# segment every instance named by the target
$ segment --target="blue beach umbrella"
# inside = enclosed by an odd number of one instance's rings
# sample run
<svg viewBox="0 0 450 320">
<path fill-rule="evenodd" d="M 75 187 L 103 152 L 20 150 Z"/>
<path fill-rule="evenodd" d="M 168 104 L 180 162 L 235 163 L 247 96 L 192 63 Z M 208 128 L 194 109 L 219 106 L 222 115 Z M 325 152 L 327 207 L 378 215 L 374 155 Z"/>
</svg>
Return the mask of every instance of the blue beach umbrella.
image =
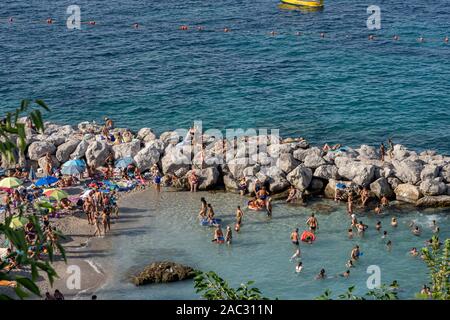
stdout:
<svg viewBox="0 0 450 320">
<path fill-rule="evenodd" d="M 55 177 L 51 176 L 46 176 L 48 177 L 44 177 L 38 180 L 37 181 L 35 184 L 37 186 L 41 186 L 50 185 L 56 183 L 59 179 Z"/>
<path fill-rule="evenodd" d="M 115 167 L 118 168 L 127 168 L 129 165 L 134 163 L 134 162 L 133 158 L 129 157 L 125 157 L 120 159 L 115 162 Z"/>
<path fill-rule="evenodd" d="M 84 168 L 86 167 L 86 164 L 84 160 L 78 159 L 73 159 L 75 160 L 70 160 L 64 163 L 63 166 L 63 167 L 68 166 L 76 166 Z"/>
<path fill-rule="evenodd" d="M 83 167 L 75 166 L 63 166 L 61 169 L 61 173 L 67 175 L 75 175 L 80 174 L 84 172 L 84 168 Z"/>
</svg>

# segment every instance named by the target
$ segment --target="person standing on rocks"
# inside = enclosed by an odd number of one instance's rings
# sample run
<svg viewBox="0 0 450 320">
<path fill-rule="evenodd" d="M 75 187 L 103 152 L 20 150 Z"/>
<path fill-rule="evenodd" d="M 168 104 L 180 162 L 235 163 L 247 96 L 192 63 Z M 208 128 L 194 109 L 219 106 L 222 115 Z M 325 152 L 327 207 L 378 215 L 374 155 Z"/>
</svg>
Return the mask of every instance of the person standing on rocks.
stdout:
<svg viewBox="0 0 450 320">
<path fill-rule="evenodd" d="M 46 176 L 50 176 L 52 173 L 53 162 L 50 153 L 47 153 L 45 157 L 45 172 L 44 172 Z"/>
<path fill-rule="evenodd" d="M 191 174 L 190 174 L 188 179 L 190 187 L 190 192 L 196 192 L 198 187 L 198 177 L 194 171 L 193 170 Z"/>
<path fill-rule="evenodd" d="M 394 145 L 390 137 L 388 140 L 389 147 L 388 152 L 390 159 L 394 158 L 393 157 Z"/>
<path fill-rule="evenodd" d="M 351 190 L 348 195 L 348 199 L 347 204 L 348 214 L 351 215 L 353 214 L 353 196 Z"/>
<path fill-rule="evenodd" d="M 363 188 L 360 193 L 361 199 L 361 206 L 364 207 L 366 206 L 367 202 L 369 199 L 369 192 L 367 188 L 368 187 L 363 187 Z"/>
<path fill-rule="evenodd" d="M 383 161 L 384 161 L 385 153 L 385 147 L 383 141 L 380 146 L 380 160 Z"/>
</svg>

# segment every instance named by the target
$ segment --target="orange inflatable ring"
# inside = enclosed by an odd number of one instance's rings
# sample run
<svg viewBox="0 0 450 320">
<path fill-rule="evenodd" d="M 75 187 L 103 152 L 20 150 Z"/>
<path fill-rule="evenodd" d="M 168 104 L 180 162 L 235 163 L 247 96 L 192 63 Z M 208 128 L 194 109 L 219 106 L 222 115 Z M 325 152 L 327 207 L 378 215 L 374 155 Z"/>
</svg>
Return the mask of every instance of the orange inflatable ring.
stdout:
<svg viewBox="0 0 450 320">
<path fill-rule="evenodd" d="M 312 232 L 306 231 L 304 231 L 301 236 L 301 241 L 308 242 L 308 237 L 311 241 L 315 241 L 315 236 Z"/>
</svg>

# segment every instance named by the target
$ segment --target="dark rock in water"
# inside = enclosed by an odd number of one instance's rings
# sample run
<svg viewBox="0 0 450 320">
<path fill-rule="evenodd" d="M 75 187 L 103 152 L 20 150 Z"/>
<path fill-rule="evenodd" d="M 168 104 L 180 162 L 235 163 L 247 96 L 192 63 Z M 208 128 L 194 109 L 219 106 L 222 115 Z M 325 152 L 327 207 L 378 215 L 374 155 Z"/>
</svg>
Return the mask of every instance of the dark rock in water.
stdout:
<svg viewBox="0 0 450 320">
<path fill-rule="evenodd" d="M 421 207 L 450 207 L 450 196 L 448 195 L 441 195 L 439 196 L 426 196 L 420 199 L 416 202 L 416 206 Z"/>
<path fill-rule="evenodd" d="M 165 283 L 179 281 L 193 278 L 195 275 L 195 271 L 193 268 L 176 263 L 172 262 L 165 261 L 161 262 L 155 262 L 144 268 L 145 269 L 132 278 L 133 283 L 137 286 L 154 283 Z"/>
</svg>

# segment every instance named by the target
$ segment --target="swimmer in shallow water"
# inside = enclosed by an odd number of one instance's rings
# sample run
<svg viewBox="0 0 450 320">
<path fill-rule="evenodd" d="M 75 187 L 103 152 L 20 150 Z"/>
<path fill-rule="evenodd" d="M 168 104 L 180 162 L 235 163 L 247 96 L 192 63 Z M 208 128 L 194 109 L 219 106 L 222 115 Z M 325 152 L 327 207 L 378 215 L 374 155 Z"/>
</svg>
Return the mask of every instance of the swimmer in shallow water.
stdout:
<svg viewBox="0 0 450 320">
<path fill-rule="evenodd" d="M 396 218 L 394 216 L 391 220 L 391 226 L 393 227 L 397 227 L 398 226 L 398 222 Z"/>
<path fill-rule="evenodd" d="M 350 228 L 348 230 L 348 238 L 351 239 L 352 239 L 354 235 L 353 234 L 353 230 L 354 229 Z"/>
<path fill-rule="evenodd" d="M 292 243 L 293 243 L 293 244 L 298 246 L 299 244 L 299 236 L 298 232 L 299 230 L 297 227 L 291 234 L 290 238 Z"/>
<path fill-rule="evenodd" d="M 298 248 L 295 253 L 294 253 L 290 259 L 290 261 L 294 260 L 295 259 L 300 258 L 301 254 L 301 252 L 299 248 Z"/>
<path fill-rule="evenodd" d="M 344 273 L 340 274 L 341 277 L 348 278 L 350 275 L 350 270 L 346 270 Z"/>
<path fill-rule="evenodd" d="M 381 231 L 382 225 L 381 226 L 381 221 L 378 221 L 376 224 L 376 229 L 378 232 Z"/>
<path fill-rule="evenodd" d="M 410 253 L 409 251 L 410 255 L 415 257 L 419 255 L 419 253 L 416 247 L 413 247 L 410 251 Z"/>
<path fill-rule="evenodd" d="M 360 254 L 360 249 L 358 245 L 356 245 L 352 250 L 350 256 L 350 257 L 352 261 L 356 261 L 358 260 L 361 253 Z"/>
<path fill-rule="evenodd" d="M 383 239 L 387 238 L 388 234 L 386 230 L 385 232 L 384 230 L 382 238 Z"/>
<path fill-rule="evenodd" d="M 354 266 L 353 262 L 351 261 L 353 260 L 348 260 L 346 264 L 346 267 L 349 268 L 353 268 Z"/>
<path fill-rule="evenodd" d="M 314 214 L 313 212 L 310 217 L 307 219 L 306 224 L 308 225 L 311 232 L 315 233 L 316 229 L 320 228 L 319 227 L 319 224 L 317 219 Z"/>
<path fill-rule="evenodd" d="M 223 233 L 221 229 L 220 225 L 218 225 L 215 230 L 214 233 L 214 237 L 212 241 L 213 242 L 219 242 L 223 241 Z"/>
<path fill-rule="evenodd" d="M 232 231 L 230 226 L 227 226 L 225 238 L 225 240 L 227 244 L 231 244 L 232 240 Z"/>
<path fill-rule="evenodd" d="M 315 278 L 316 280 L 325 279 L 326 277 L 325 269 L 321 269 L 319 273 Z"/>
<path fill-rule="evenodd" d="M 302 271 L 303 267 L 302 262 L 298 262 L 297 266 L 296 267 L 296 273 L 300 273 Z"/>
<path fill-rule="evenodd" d="M 413 235 L 418 236 L 422 235 L 421 234 L 421 231 L 419 227 L 420 226 L 415 226 L 412 231 Z"/>
<path fill-rule="evenodd" d="M 389 251 L 391 251 L 392 247 L 392 242 L 390 239 L 386 244 L 386 249 Z"/>
</svg>

